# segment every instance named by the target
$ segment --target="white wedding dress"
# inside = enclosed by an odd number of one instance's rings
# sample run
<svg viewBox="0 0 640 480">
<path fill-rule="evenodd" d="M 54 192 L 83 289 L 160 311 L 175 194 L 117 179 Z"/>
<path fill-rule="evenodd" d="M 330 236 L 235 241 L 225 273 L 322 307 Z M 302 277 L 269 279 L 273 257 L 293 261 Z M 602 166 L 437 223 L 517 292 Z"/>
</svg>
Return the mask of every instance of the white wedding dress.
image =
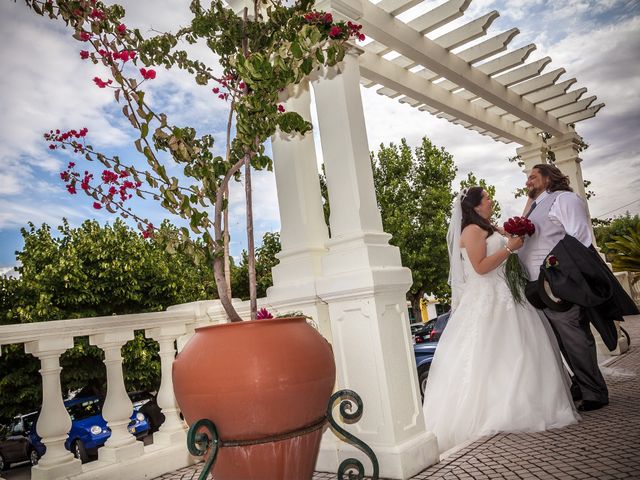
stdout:
<svg viewBox="0 0 640 480">
<path fill-rule="evenodd" d="M 550 328 L 529 304 L 521 305 L 515 302 L 504 279 L 504 264 L 485 275 L 477 274 L 469 261 L 466 250 L 462 249 L 464 274 L 466 281 L 459 305 L 451 316 L 441 337 L 430 369 L 423 406 L 427 429 L 436 435 L 441 453 L 465 441 L 496 432 L 530 432 L 560 427 L 576 422 L 579 418 L 570 395 L 568 375 L 563 367 L 556 340 Z M 504 246 L 507 240 L 496 232 L 487 238 L 487 255 L 491 255 Z"/>
</svg>

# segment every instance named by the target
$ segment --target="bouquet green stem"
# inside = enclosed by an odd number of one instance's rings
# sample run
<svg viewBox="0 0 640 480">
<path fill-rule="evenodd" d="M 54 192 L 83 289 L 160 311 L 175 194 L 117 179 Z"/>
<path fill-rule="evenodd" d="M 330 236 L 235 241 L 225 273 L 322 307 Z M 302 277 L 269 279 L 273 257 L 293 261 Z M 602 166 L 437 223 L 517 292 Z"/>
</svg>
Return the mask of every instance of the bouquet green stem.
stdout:
<svg viewBox="0 0 640 480">
<path fill-rule="evenodd" d="M 525 298 L 524 290 L 528 280 L 528 278 L 516 254 L 510 254 L 506 262 L 505 269 L 505 279 L 513 297 L 517 303 L 524 304 Z"/>
</svg>

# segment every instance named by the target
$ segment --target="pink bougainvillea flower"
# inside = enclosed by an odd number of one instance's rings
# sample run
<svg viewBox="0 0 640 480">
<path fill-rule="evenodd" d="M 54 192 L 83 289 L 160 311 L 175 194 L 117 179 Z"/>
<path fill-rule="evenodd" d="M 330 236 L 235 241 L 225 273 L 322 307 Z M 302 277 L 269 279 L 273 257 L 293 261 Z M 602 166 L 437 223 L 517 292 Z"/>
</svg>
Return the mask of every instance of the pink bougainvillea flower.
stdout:
<svg viewBox="0 0 640 480">
<path fill-rule="evenodd" d="M 278 105 L 277 108 L 278 111 L 282 113 L 285 112 L 285 109 L 283 105 Z"/>
<path fill-rule="evenodd" d="M 111 78 L 107 81 L 106 82 L 102 80 L 98 77 L 94 77 L 93 82 L 100 88 L 104 88 L 111 84 L 112 82 Z"/>
<path fill-rule="evenodd" d="M 98 202 L 94 202 L 93 204 L 93 208 L 98 210 L 101 209 L 102 209 L 102 205 Z"/>
<path fill-rule="evenodd" d="M 80 51 L 80 55 L 81 59 L 87 59 L 89 56 L 89 52 L 85 50 L 81 50 L 83 51 Z"/>
<path fill-rule="evenodd" d="M 80 40 L 85 42 L 91 39 L 92 35 L 88 32 L 84 32 L 84 31 L 80 33 Z"/>
<path fill-rule="evenodd" d="M 273 318 L 273 315 L 265 308 L 260 308 L 256 313 L 256 319 L 269 319 Z"/>
<path fill-rule="evenodd" d="M 122 24 L 119 24 L 116 28 L 117 32 L 121 34 L 127 33 L 126 32 L 127 28 L 126 25 Z"/>
<path fill-rule="evenodd" d="M 218 87 L 214 87 L 212 90 L 212 91 L 214 94 L 218 94 L 220 91 Z"/>
<path fill-rule="evenodd" d="M 143 238 L 149 238 L 153 236 L 154 227 L 152 223 L 149 223 L 146 228 L 146 229 L 142 231 L 142 234 Z"/>
<path fill-rule="evenodd" d="M 145 80 L 151 79 L 155 79 L 156 78 L 156 74 L 155 70 L 151 69 L 140 68 L 140 72 L 142 76 Z"/>
</svg>

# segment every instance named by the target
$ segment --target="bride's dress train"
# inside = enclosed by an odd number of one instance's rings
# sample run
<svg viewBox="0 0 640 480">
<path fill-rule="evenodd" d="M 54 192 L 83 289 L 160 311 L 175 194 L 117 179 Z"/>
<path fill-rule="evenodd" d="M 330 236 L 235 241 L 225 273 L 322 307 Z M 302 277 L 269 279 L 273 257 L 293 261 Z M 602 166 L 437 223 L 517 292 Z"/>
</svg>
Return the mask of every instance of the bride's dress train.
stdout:
<svg viewBox="0 0 640 480">
<path fill-rule="evenodd" d="M 468 440 L 500 431 L 539 431 L 575 423 L 579 418 L 571 398 L 568 376 L 564 370 L 556 341 L 549 327 L 529 304 L 521 305 L 515 302 L 503 278 L 504 265 L 484 275 L 477 274 L 473 269 L 463 248 L 464 270 L 467 278 L 459 306 L 452 315 L 440 339 L 430 371 L 423 406 L 428 430 L 436 434 L 441 453 Z M 487 238 L 487 256 L 504 246 L 505 239 L 496 233 Z"/>
</svg>

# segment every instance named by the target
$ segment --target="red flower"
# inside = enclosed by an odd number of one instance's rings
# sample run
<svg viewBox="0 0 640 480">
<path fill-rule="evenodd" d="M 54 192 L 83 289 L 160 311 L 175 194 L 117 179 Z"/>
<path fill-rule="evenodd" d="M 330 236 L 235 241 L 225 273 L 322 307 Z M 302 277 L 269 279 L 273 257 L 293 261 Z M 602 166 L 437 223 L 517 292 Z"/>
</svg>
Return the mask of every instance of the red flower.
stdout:
<svg viewBox="0 0 640 480">
<path fill-rule="evenodd" d="M 285 109 L 283 105 L 278 105 L 277 108 L 278 111 L 282 113 L 285 112 Z"/>
<path fill-rule="evenodd" d="M 151 69 L 140 68 L 140 72 L 142 76 L 145 80 L 151 79 L 155 79 L 156 75 L 156 74 L 155 70 Z"/>
<path fill-rule="evenodd" d="M 214 94 L 218 94 L 220 90 L 219 89 L 218 87 L 214 87 L 212 90 L 212 91 Z"/>
<path fill-rule="evenodd" d="M 72 194 L 76 194 L 76 189 L 74 185 L 70 184 L 69 183 L 66 187 L 69 193 Z"/>
<path fill-rule="evenodd" d="M 100 88 L 104 88 L 111 84 L 112 82 L 111 78 L 107 81 L 106 82 L 102 80 L 98 77 L 94 77 L 93 82 Z"/>
<path fill-rule="evenodd" d="M 100 203 L 96 202 L 93 203 L 93 208 L 98 210 L 102 208 L 102 205 Z"/>
<path fill-rule="evenodd" d="M 125 34 L 127 29 L 126 25 L 122 24 L 119 24 L 116 28 L 117 32 L 121 34 Z"/>
<path fill-rule="evenodd" d="M 80 51 L 80 55 L 81 59 L 87 59 L 89 56 L 89 52 L 85 50 L 81 50 L 83 51 Z"/>
<path fill-rule="evenodd" d="M 88 32 L 84 32 L 84 31 L 80 33 L 80 40 L 84 42 L 85 42 L 91 39 L 92 35 Z"/>
<path fill-rule="evenodd" d="M 506 232 L 514 236 L 522 236 L 527 235 L 532 236 L 535 232 L 535 226 L 528 218 L 515 216 L 509 219 L 503 225 Z"/>
<path fill-rule="evenodd" d="M 555 255 L 550 255 L 546 258 L 545 263 L 546 268 L 551 268 L 556 266 L 560 263 Z"/>
<path fill-rule="evenodd" d="M 331 13 L 325 13 L 323 19 L 325 23 L 329 24 L 333 22 L 333 18 Z"/>
<path fill-rule="evenodd" d="M 262 308 L 256 312 L 256 319 L 269 319 L 273 318 L 273 316 L 266 308 Z"/>
<path fill-rule="evenodd" d="M 142 231 L 142 234 L 143 238 L 148 238 L 153 236 L 154 227 L 152 223 L 149 223 L 146 228 L 146 229 Z"/>
<path fill-rule="evenodd" d="M 333 38 L 337 38 L 341 36 L 342 36 L 343 33 L 341 28 L 337 26 L 333 25 L 335 26 L 332 26 L 329 32 L 329 37 Z"/>
</svg>

